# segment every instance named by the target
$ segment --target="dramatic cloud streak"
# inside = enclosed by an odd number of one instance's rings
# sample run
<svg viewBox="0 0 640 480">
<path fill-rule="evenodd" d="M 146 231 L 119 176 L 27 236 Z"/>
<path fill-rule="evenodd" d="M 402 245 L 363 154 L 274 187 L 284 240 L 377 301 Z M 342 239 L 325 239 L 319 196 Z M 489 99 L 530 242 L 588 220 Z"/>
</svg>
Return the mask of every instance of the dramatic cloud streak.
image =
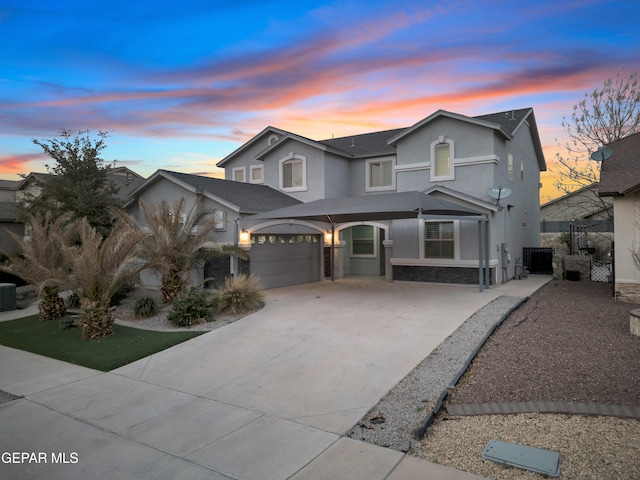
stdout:
<svg viewBox="0 0 640 480">
<path fill-rule="evenodd" d="M 582 97 L 583 93 L 600 85 L 624 63 L 628 70 L 639 68 L 637 54 L 640 36 L 633 23 L 640 13 L 636 2 L 572 1 L 545 1 L 521 6 L 507 2 L 456 2 L 430 3 L 397 0 L 369 2 L 345 1 L 309 7 L 308 2 L 256 2 L 215 6 L 195 0 L 184 0 L 179 11 L 170 2 L 81 2 L 62 5 L 34 2 L 28 8 L 11 0 L 0 16 L 0 41 L 9 46 L 16 37 L 25 40 L 0 55 L 4 66 L 0 81 L 0 175 L 10 176 L 23 167 L 33 168 L 34 163 L 13 161 L 34 154 L 30 138 L 51 138 L 62 128 L 113 131 L 108 153 L 147 173 L 176 164 L 185 171 L 215 171 L 214 163 L 269 124 L 317 139 L 409 125 L 441 108 L 469 115 L 530 106 L 534 107 L 546 149 L 555 145 L 555 137 L 561 136 L 560 121 Z"/>
</svg>

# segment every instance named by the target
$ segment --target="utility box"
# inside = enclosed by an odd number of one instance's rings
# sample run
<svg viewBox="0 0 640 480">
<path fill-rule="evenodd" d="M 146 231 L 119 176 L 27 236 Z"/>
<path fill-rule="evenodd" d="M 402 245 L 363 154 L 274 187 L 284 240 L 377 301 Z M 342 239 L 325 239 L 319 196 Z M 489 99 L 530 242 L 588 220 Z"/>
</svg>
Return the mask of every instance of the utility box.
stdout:
<svg viewBox="0 0 640 480">
<path fill-rule="evenodd" d="M 572 270 L 568 270 L 565 272 L 566 278 L 566 280 L 571 281 L 579 281 L 580 279 L 580 271 Z"/>
<path fill-rule="evenodd" d="M 5 311 L 9 311 L 16 310 L 16 284 L 8 283 L 0 283 L 0 312 Z"/>
</svg>

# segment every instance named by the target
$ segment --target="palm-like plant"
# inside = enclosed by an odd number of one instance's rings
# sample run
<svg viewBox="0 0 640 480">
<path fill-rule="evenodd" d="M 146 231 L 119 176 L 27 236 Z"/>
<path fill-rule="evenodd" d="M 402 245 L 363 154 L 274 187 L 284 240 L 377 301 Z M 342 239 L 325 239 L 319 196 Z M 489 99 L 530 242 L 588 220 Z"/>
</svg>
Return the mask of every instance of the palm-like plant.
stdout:
<svg viewBox="0 0 640 480">
<path fill-rule="evenodd" d="M 188 286 L 191 269 L 219 255 L 237 253 L 235 248 L 218 245 L 209 235 L 217 223 L 211 212 L 201 208 L 201 200 L 196 200 L 188 212 L 185 207 L 186 200 L 183 196 L 171 205 L 165 201 L 147 206 L 141 199 L 139 203 L 149 233 L 141 244 L 140 254 L 147 262 L 149 267 L 161 274 L 161 290 L 164 303 L 171 303 Z"/>
<path fill-rule="evenodd" d="M 49 211 L 43 218 L 30 214 L 26 217 L 26 222 L 31 234 L 27 237 L 22 237 L 12 232 L 7 232 L 17 246 L 17 250 L 13 252 L 3 252 L 8 258 L 7 262 L 0 266 L 1 270 L 16 275 L 35 287 L 40 298 L 39 305 L 39 318 L 43 321 L 53 320 L 64 317 L 66 313 L 66 306 L 59 294 L 58 286 L 50 280 L 55 277 L 60 277 L 65 275 L 61 251 L 60 242 L 70 242 L 74 234 L 69 224 L 70 214 L 64 215 L 52 222 L 52 216 Z"/>
<path fill-rule="evenodd" d="M 144 236 L 142 231 L 134 229 L 124 221 L 116 222 L 109 236 L 104 239 L 89 223 L 85 216 L 73 223 L 77 236 L 73 242 L 59 240 L 64 264 L 69 268 L 65 276 L 57 276 L 54 281 L 59 285 L 74 291 L 80 298 L 80 304 L 83 312 L 80 318 L 83 338 L 88 339 L 100 338 L 113 334 L 114 316 L 110 301 L 115 292 L 125 283 L 135 279 L 144 265 L 135 255 L 135 249 Z"/>
</svg>

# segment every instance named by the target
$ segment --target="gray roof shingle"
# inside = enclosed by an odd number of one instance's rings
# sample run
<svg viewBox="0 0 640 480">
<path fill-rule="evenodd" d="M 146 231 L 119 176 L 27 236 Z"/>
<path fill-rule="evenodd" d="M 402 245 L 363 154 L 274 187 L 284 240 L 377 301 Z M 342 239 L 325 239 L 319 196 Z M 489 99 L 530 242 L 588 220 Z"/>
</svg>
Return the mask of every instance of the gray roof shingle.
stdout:
<svg viewBox="0 0 640 480">
<path fill-rule="evenodd" d="M 160 171 L 180 181 L 193 187 L 197 191 L 209 193 L 225 200 L 239 207 L 241 213 L 254 213 L 268 211 L 301 203 L 300 201 L 292 197 L 265 185 L 248 183 L 176 172 L 165 170 Z"/>
<path fill-rule="evenodd" d="M 350 155 L 355 157 L 364 156 L 390 154 L 395 154 L 396 148 L 388 144 L 388 140 L 406 129 L 404 128 L 382 131 L 323 140 L 318 143 L 343 151 Z"/>
<path fill-rule="evenodd" d="M 634 192 L 640 189 L 640 133 L 637 133 L 611 143 L 607 146 L 613 151 L 611 157 L 603 162 L 601 170 L 598 192 L 600 196 L 609 196 L 626 195 Z"/>
</svg>

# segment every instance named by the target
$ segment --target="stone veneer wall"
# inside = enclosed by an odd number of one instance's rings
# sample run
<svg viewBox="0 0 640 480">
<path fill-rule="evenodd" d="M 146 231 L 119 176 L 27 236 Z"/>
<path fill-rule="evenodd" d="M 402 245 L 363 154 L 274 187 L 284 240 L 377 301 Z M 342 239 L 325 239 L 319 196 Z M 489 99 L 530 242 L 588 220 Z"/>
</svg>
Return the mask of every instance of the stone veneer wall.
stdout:
<svg viewBox="0 0 640 480">
<path fill-rule="evenodd" d="M 439 283 L 472 284 L 478 284 L 479 280 L 478 273 L 478 268 L 466 267 L 442 267 L 420 266 L 409 266 L 395 265 L 393 268 L 393 280 L 402 281 L 432 282 Z M 489 277 L 491 286 L 495 283 L 495 268 L 490 267 L 490 272 Z"/>
<path fill-rule="evenodd" d="M 613 233 L 609 232 L 598 233 L 590 232 L 587 235 L 587 239 L 596 249 L 595 258 L 606 261 L 606 260 L 610 259 L 611 247 L 611 243 L 613 240 Z M 554 253 L 558 253 L 562 255 L 568 255 L 570 252 L 568 245 L 561 240 L 570 234 L 566 232 L 564 233 L 540 233 L 540 247 L 554 248 Z"/>
<path fill-rule="evenodd" d="M 578 271 L 580 275 L 579 281 L 591 281 L 591 260 L 589 256 L 579 255 L 567 255 L 563 257 L 563 262 L 564 278 L 566 279 L 567 275 L 566 274 L 567 271 Z"/>
<path fill-rule="evenodd" d="M 630 283 L 620 283 L 616 282 L 615 290 L 617 299 L 625 302 L 634 303 L 640 303 L 640 284 Z"/>
</svg>

